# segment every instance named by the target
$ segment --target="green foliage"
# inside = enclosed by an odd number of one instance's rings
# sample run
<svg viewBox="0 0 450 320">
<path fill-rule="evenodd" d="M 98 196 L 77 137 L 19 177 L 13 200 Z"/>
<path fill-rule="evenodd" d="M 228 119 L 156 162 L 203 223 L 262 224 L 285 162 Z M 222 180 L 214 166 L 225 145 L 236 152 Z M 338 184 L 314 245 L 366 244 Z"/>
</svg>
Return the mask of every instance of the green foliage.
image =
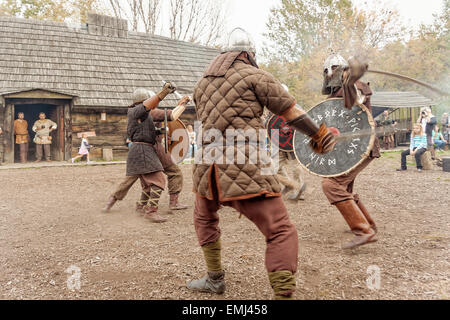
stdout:
<svg viewBox="0 0 450 320">
<path fill-rule="evenodd" d="M 291 93 L 297 98 L 299 103 L 307 109 L 324 99 L 321 93 L 323 62 L 332 50 L 346 57 L 354 55 L 369 63 L 369 69 L 378 69 L 402 74 L 428 82 L 446 91 L 450 91 L 449 25 L 450 7 L 450 0 L 445 0 L 443 13 L 435 16 L 435 24 L 423 26 L 416 32 L 407 29 L 399 23 L 400 19 L 398 13 L 381 4 L 370 9 L 361 10 L 351 6 L 351 1 L 337 0 L 324 0 L 320 1 L 304 0 L 282 0 L 280 6 L 273 8 L 267 25 L 270 32 L 265 35 L 274 45 L 264 51 L 267 62 L 263 67 L 289 86 Z M 371 74 L 362 79 L 370 82 L 372 89 L 380 91 L 418 91 L 425 95 L 434 98 L 439 102 L 441 98 L 418 85 L 384 76 Z M 448 100 L 440 103 L 443 109 L 448 108 Z"/>
<path fill-rule="evenodd" d="M 71 20 L 84 23 L 86 21 L 88 12 L 104 12 L 101 0 L 3 0 L 0 4 L 0 15 L 13 16 L 31 19 L 48 20 L 60 22 Z"/>
</svg>

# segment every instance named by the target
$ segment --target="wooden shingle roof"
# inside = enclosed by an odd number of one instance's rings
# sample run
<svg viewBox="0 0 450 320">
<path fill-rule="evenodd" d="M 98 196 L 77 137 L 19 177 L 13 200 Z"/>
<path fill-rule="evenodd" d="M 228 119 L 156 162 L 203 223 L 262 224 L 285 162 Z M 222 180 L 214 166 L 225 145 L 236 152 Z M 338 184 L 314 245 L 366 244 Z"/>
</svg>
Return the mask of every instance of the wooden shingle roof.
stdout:
<svg viewBox="0 0 450 320">
<path fill-rule="evenodd" d="M 427 107 L 433 104 L 433 100 L 422 95 L 416 92 L 375 92 L 371 98 L 371 102 L 372 106 L 380 107 L 397 108 L 408 107 L 406 108 L 415 107 Z"/>
<path fill-rule="evenodd" d="M 76 97 L 74 101 L 74 107 L 126 107 L 130 104 L 133 91 L 140 86 L 156 92 L 162 87 L 162 80 L 174 81 L 178 87 L 184 89 L 181 93 L 191 93 L 195 84 L 200 78 L 208 64 L 219 52 L 215 49 L 144 33 L 130 32 L 124 37 L 96 35 L 88 32 L 88 26 L 6 17 L 0 17 L 0 95 L 12 92 L 24 91 L 36 88 L 62 93 Z M 161 105 L 175 106 L 177 98 L 171 94 Z"/>
</svg>

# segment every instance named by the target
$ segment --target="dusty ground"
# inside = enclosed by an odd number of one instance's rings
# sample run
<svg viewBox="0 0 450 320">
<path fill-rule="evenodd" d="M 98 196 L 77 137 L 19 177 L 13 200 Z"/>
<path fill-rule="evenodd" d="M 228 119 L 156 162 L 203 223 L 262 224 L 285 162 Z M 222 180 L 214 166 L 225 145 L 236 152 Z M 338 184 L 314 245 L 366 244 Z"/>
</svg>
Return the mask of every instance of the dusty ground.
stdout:
<svg viewBox="0 0 450 320">
<path fill-rule="evenodd" d="M 188 292 L 184 287 L 187 280 L 203 275 L 204 269 L 201 251 L 197 244 L 192 221 L 193 195 L 191 191 L 190 165 L 182 165 L 186 183 L 180 200 L 191 205 L 190 209 L 172 214 L 168 212 L 167 195 L 163 196 L 161 211 L 170 221 L 164 224 L 151 224 L 134 213 L 134 204 L 139 194 L 139 185 L 135 185 L 126 199 L 116 205 L 111 213 L 105 214 L 100 211 L 111 190 L 119 183 L 125 172 L 124 164 L 104 167 L 82 167 L 0 170 L 0 267 L 0 299 L 215 299 L 219 297 Z M 450 235 L 450 174 L 438 169 L 418 173 L 412 166 L 408 172 L 400 173 L 393 171 L 399 164 L 399 155 L 391 153 L 372 163 L 358 178 L 356 188 L 372 212 L 379 226 L 379 242 L 349 251 L 340 249 L 340 244 L 352 235 L 345 233 L 346 224 L 336 209 L 328 204 L 320 188 L 320 178 L 306 175 L 308 185 L 306 201 L 287 204 L 292 219 L 298 230 L 300 247 L 296 298 L 301 299 L 450 299 L 449 251 Z M 270 299 L 272 295 L 264 265 L 264 239 L 253 224 L 228 208 L 221 211 L 221 225 L 223 233 L 223 260 L 228 285 L 224 299 Z M 66 270 L 71 266 L 79 267 L 81 272 L 81 289 L 73 291 L 68 289 Z M 365 280 L 370 277 L 370 266 L 377 266 L 380 271 L 380 289 L 370 291 Z"/>
</svg>

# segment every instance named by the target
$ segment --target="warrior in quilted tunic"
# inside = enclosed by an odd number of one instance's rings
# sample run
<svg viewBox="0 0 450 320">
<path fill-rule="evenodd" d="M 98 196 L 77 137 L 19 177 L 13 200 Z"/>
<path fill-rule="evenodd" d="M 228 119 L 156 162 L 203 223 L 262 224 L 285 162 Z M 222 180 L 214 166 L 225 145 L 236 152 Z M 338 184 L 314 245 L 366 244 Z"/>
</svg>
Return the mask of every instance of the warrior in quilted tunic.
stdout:
<svg viewBox="0 0 450 320">
<path fill-rule="evenodd" d="M 379 140 L 375 138 L 375 142 L 368 158 L 348 173 L 341 176 L 330 178 L 325 178 L 322 182 L 323 191 L 331 204 L 336 206 L 346 221 L 355 237 L 349 242 L 343 245 L 343 248 L 348 249 L 377 241 L 376 236 L 377 228 L 375 222 L 370 215 L 368 211 L 361 201 L 358 194 L 353 193 L 354 182 L 357 176 L 364 168 L 368 166 L 373 159 L 380 157 L 380 151 Z M 347 62 L 341 55 L 333 54 L 325 60 L 324 69 L 324 81 L 322 93 L 327 94 L 329 98 L 340 97 L 344 97 L 345 107 L 351 109 L 356 103 L 363 104 L 371 111 L 370 97 L 372 93 L 369 85 L 358 80 L 363 76 L 368 66 L 359 62 L 356 58 L 350 58 Z"/>
<path fill-rule="evenodd" d="M 324 125 L 319 128 L 296 103 L 294 99 L 271 74 L 259 69 L 255 61 L 254 50 L 250 37 L 244 30 L 237 28 L 231 33 L 228 47 L 212 61 L 203 76 L 196 85 L 194 91 L 194 99 L 197 115 L 202 124 L 202 145 L 197 154 L 193 171 L 193 182 L 196 195 L 194 214 L 194 223 L 199 242 L 202 247 L 208 271 L 207 275 L 201 279 L 188 282 L 187 287 L 192 290 L 219 293 L 225 292 L 224 271 L 221 264 L 221 248 L 218 210 L 223 206 L 231 206 L 253 222 L 265 236 L 267 245 L 265 263 L 276 299 L 290 299 L 295 289 L 295 273 L 297 269 L 298 241 L 297 232 L 290 219 L 280 195 L 281 188 L 275 172 L 271 174 L 265 171 L 265 161 L 251 162 L 251 153 L 259 148 L 264 149 L 264 145 L 252 145 L 249 140 L 240 145 L 228 145 L 224 148 L 213 147 L 208 133 L 214 133 L 215 138 L 225 140 L 230 130 L 259 131 L 266 132 L 262 117 L 265 106 L 275 114 L 283 116 L 294 129 L 300 130 L 311 137 L 314 150 L 321 153 L 329 152 L 335 144 L 334 137 Z M 233 155 L 245 155 L 245 163 L 221 161 L 229 152 Z M 210 162 L 207 155 L 211 149 L 215 151 L 214 161 Z M 259 157 L 263 157 L 264 153 L 259 150 Z"/>
</svg>

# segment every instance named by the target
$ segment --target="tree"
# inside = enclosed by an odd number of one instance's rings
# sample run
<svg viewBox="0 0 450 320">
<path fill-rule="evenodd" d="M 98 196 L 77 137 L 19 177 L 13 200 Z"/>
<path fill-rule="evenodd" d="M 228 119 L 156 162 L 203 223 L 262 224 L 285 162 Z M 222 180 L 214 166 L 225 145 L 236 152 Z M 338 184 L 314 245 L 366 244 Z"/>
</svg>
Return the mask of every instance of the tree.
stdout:
<svg viewBox="0 0 450 320">
<path fill-rule="evenodd" d="M 292 61 L 296 60 L 300 57 L 310 55 L 316 48 L 325 46 L 336 51 L 340 51 L 349 47 L 353 47 L 359 51 L 363 51 L 368 48 L 378 48 L 401 36 L 404 32 L 404 28 L 398 24 L 398 15 L 396 11 L 386 9 L 383 5 L 374 6 L 371 10 L 364 11 L 353 8 L 350 0 L 282 0 L 280 7 L 272 8 L 270 17 L 267 26 L 270 31 L 265 35 L 268 40 L 275 44 L 276 50 L 267 49 L 263 53 L 268 57 L 274 57 L 279 60 Z"/>
<path fill-rule="evenodd" d="M 4 0 L 0 5 L 0 15 L 14 16 L 33 19 L 46 20 L 50 20 L 60 22 L 69 21 L 86 22 L 88 12 L 101 12 L 102 10 L 101 0 Z"/>
<path fill-rule="evenodd" d="M 148 33 L 154 34 L 167 35 L 174 39 L 199 43 L 206 45 L 215 45 L 224 31 L 226 12 L 224 2 L 213 0 L 172 0 L 164 2 L 160 0 L 108 0 L 110 6 L 115 16 L 120 18 L 124 18 L 130 21 L 132 30 L 136 31 L 143 30 Z M 164 15 L 167 17 L 166 22 L 159 18 Z"/>
<path fill-rule="evenodd" d="M 19 17 L 36 19 L 47 20 L 51 20 L 61 22 L 65 20 L 71 13 L 66 10 L 67 0 L 55 0 L 57 1 L 49 0 L 7 0 L 1 4 L 0 11 L 7 15 L 19 16 Z"/>
<path fill-rule="evenodd" d="M 225 18 L 223 11 L 223 4 L 219 2 L 210 0 L 170 0 L 170 24 L 169 26 L 171 38 L 186 41 L 197 43 L 202 43 L 206 45 L 211 45 L 215 44 L 223 32 L 223 29 Z"/>
</svg>

